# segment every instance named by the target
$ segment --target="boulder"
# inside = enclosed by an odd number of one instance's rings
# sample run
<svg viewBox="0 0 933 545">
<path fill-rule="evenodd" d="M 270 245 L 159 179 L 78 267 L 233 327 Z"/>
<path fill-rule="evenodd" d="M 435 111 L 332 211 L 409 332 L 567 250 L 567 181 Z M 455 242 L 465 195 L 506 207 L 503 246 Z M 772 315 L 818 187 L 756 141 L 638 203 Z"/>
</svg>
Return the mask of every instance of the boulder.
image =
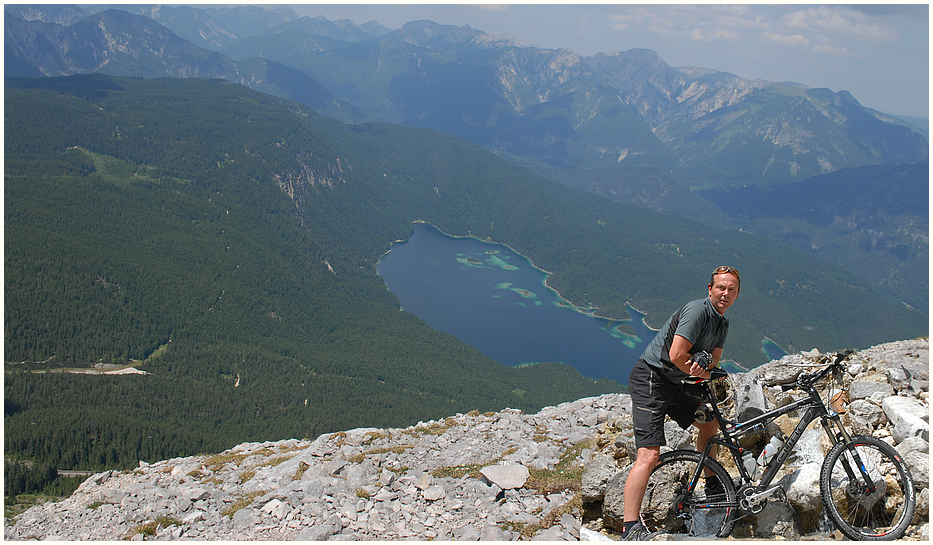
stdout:
<svg viewBox="0 0 933 545">
<path fill-rule="evenodd" d="M 736 524 L 731 537 L 738 539 L 746 539 L 753 538 L 771 540 L 776 539 L 796 541 L 800 540 L 801 534 L 796 513 L 788 503 L 778 498 L 773 497 L 766 500 L 762 506 L 761 512 L 741 517 Z"/>
<path fill-rule="evenodd" d="M 915 486 L 916 490 L 921 490 L 929 487 L 929 454 L 912 450 L 902 454 L 902 458 L 908 467 Z"/>
<path fill-rule="evenodd" d="M 929 442 L 917 436 L 907 438 L 895 447 L 898 452 L 902 455 L 904 455 L 912 451 L 923 453 L 929 453 Z"/>
<path fill-rule="evenodd" d="M 918 524 L 921 522 L 925 522 L 929 520 L 929 489 L 925 487 L 917 496 L 916 507 L 914 517 L 911 524 Z"/>
<path fill-rule="evenodd" d="M 855 380 L 849 385 L 848 393 L 850 401 L 860 400 L 873 397 L 871 396 L 879 391 L 883 397 L 894 395 L 894 388 L 889 384 L 885 382 L 880 382 L 865 380 Z"/>
<path fill-rule="evenodd" d="M 801 372 L 814 370 L 814 365 L 821 365 L 823 361 L 819 354 L 812 352 L 793 354 L 785 356 L 779 360 L 773 360 L 767 364 L 754 369 L 748 373 L 756 381 L 765 387 L 794 383 Z"/>
<path fill-rule="evenodd" d="M 582 498 L 584 502 L 593 502 L 603 500 L 607 486 L 614 476 L 621 471 L 612 455 L 604 453 L 597 453 L 590 462 L 585 465 L 581 478 Z"/>
<path fill-rule="evenodd" d="M 564 513 L 560 518 L 559 522 L 569 536 L 577 540 L 580 540 L 581 521 L 576 517 L 568 513 Z"/>
<path fill-rule="evenodd" d="M 633 431 L 629 430 L 619 434 L 616 438 L 614 444 L 617 450 L 613 457 L 620 458 L 627 457 L 630 462 L 633 462 L 637 456 L 637 451 Z"/>
<path fill-rule="evenodd" d="M 788 502 L 799 516 L 801 533 L 807 534 L 817 529 L 823 508 L 819 482 L 821 469 L 821 464 L 817 462 L 810 462 L 805 464 L 799 469 L 784 477 L 781 482 L 784 488 Z"/>
<path fill-rule="evenodd" d="M 669 448 L 674 449 L 690 448 L 692 444 L 692 436 L 690 432 L 681 428 L 676 422 L 668 421 L 664 424 L 665 439 Z"/>
<path fill-rule="evenodd" d="M 232 519 L 233 526 L 238 529 L 245 529 L 260 522 L 260 518 L 251 508 L 243 508 L 238 510 L 233 514 Z"/>
<path fill-rule="evenodd" d="M 192 502 L 208 499 L 211 497 L 211 492 L 208 488 L 202 487 L 187 487 L 179 490 L 178 495 L 180 498 L 184 498 Z"/>
<path fill-rule="evenodd" d="M 602 513 L 604 525 L 618 531 L 621 531 L 624 518 L 624 485 L 632 466 L 629 465 L 611 479 L 607 485 L 603 500 L 602 509 Z"/>
<path fill-rule="evenodd" d="M 929 409 L 913 399 L 899 396 L 886 397 L 882 403 L 883 411 L 893 426 L 891 433 L 898 444 L 909 437 L 918 436 L 929 442 Z"/>
<path fill-rule="evenodd" d="M 927 358 L 918 358 L 902 354 L 892 354 L 876 364 L 877 369 L 884 374 L 887 380 L 893 387 L 895 391 L 912 395 L 919 393 L 920 389 L 929 383 L 929 366 Z"/>
<path fill-rule="evenodd" d="M 559 524 L 543 530 L 532 538 L 532 541 L 546 541 L 551 542 L 560 541 L 564 541 L 564 533 Z M 499 539 L 497 540 L 501 541 L 503 540 Z"/>
<path fill-rule="evenodd" d="M 528 468 L 519 464 L 509 464 L 507 463 L 488 466 L 481 469 L 480 472 L 489 482 L 504 490 L 522 488 L 530 475 Z"/>
<path fill-rule="evenodd" d="M 857 399 L 850 402 L 847 408 L 847 414 L 857 417 L 862 421 L 870 425 L 875 426 L 882 424 L 887 420 L 883 411 L 880 407 L 870 402 L 863 399 Z"/>
<path fill-rule="evenodd" d="M 762 385 L 755 378 L 757 374 L 751 373 L 745 374 L 737 374 L 733 375 L 735 382 L 734 387 L 735 413 L 740 420 L 754 415 L 761 414 L 767 411 Z"/>
<path fill-rule="evenodd" d="M 296 535 L 295 540 L 298 541 L 323 541 L 327 540 L 337 532 L 338 528 L 329 524 L 317 524 L 301 531 Z"/>
<path fill-rule="evenodd" d="M 426 500 L 431 501 L 437 501 L 446 498 L 446 491 L 442 486 L 438 485 L 432 485 L 423 491 L 423 496 Z"/>
</svg>

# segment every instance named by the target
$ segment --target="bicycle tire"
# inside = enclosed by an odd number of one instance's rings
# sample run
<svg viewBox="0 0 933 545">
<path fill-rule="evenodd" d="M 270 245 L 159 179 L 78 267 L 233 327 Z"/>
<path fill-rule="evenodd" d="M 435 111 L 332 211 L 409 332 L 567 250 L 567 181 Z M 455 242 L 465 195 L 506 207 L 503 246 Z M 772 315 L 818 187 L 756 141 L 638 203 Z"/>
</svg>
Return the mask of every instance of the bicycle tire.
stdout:
<svg viewBox="0 0 933 545">
<path fill-rule="evenodd" d="M 854 540 L 893 540 L 901 538 L 912 521 L 916 504 L 916 491 L 908 468 L 895 449 L 881 440 L 867 436 L 854 436 L 850 442 L 839 442 L 832 447 L 822 465 L 820 477 L 820 488 L 822 500 L 832 522 L 847 538 Z M 869 493 L 863 474 L 855 464 L 852 452 L 857 453 L 870 477 L 880 485 L 875 492 Z"/>
<path fill-rule="evenodd" d="M 641 515 L 642 522 L 650 533 L 664 533 L 684 535 L 693 538 L 726 537 L 731 533 L 735 523 L 736 499 L 734 487 L 730 476 L 720 463 L 708 458 L 703 465 L 724 484 L 722 494 L 706 498 L 705 479 L 701 477 L 696 486 L 687 497 L 688 485 L 700 464 L 701 453 L 689 450 L 674 450 L 661 455 L 658 464 L 651 473 L 642 504 Z M 718 503 L 728 502 L 733 506 L 708 508 L 702 506 L 711 502 Z"/>
</svg>

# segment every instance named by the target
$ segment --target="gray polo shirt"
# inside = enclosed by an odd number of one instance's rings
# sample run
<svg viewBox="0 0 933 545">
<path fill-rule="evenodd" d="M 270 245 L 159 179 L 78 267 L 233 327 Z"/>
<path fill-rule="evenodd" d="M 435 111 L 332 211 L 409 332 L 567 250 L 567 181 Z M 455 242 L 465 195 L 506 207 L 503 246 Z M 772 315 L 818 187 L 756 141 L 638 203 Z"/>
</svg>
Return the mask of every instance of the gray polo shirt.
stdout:
<svg viewBox="0 0 933 545">
<path fill-rule="evenodd" d="M 701 351 L 711 352 L 716 348 L 722 348 L 728 333 L 728 319 L 718 313 L 708 297 L 687 303 L 671 316 L 647 347 L 642 357 L 647 364 L 659 372 L 672 382 L 679 383 L 690 376 L 672 364 L 669 353 L 675 335 L 680 335 L 692 343 L 691 355 Z"/>
</svg>

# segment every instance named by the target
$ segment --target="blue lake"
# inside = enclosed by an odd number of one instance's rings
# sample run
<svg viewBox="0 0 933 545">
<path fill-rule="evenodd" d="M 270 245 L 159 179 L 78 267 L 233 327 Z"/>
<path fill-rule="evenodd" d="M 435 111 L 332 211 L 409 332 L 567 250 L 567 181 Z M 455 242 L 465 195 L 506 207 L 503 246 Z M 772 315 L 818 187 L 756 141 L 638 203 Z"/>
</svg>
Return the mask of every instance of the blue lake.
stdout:
<svg viewBox="0 0 933 545">
<path fill-rule="evenodd" d="M 444 234 L 429 224 L 417 223 L 409 240 L 396 243 L 377 263 L 377 270 L 405 310 L 413 313 L 435 329 L 455 336 L 501 364 L 511 366 L 541 362 L 559 362 L 575 367 L 585 378 L 609 378 L 627 385 L 630 371 L 656 333 L 643 323 L 644 315 L 629 307 L 629 316 L 620 321 L 594 317 L 592 310 L 575 307 L 546 285 L 547 273 L 504 245 L 485 242 L 472 237 L 453 237 Z M 780 358 L 785 353 L 775 344 L 765 338 L 762 348 L 770 358 Z M 726 370 L 740 370 L 724 362 Z"/>
<path fill-rule="evenodd" d="M 484 242 L 471 237 L 453 237 L 445 235 L 429 224 L 417 223 L 409 240 L 397 243 L 377 264 L 377 270 L 405 310 L 413 313 L 435 329 L 455 336 L 501 364 L 512 366 L 540 362 L 560 362 L 572 366 L 584 376 L 592 378 L 610 378 L 626 385 L 630 371 L 655 332 L 644 325 L 641 314 L 630 308 L 625 322 L 595 317 L 583 309 L 576 308 L 544 283 L 548 274 L 504 245 Z M 618 329 L 624 322 L 636 335 L 629 335 Z"/>
</svg>

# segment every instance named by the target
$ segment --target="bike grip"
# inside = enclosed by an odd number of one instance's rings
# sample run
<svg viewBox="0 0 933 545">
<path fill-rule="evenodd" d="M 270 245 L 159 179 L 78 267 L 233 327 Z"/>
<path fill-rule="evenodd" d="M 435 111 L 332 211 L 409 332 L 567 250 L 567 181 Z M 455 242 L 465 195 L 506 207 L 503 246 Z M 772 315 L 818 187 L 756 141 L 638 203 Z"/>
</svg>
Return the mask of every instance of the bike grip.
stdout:
<svg viewBox="0 0 933 545">
<path fill-rule="evenodd" d="M 781 385 L 781 388 L 784 392 L 797 388 L 798 386 L 797 382 L 792 382 L 794 383 L 785 384 Z"/>
<path fill-rule="evenodd" d="M 851 349 L 847 349 L 840 352 L 837 352 L 836 357 L 834 363 L 837 364 L 845 360 L 849 356 L 855 352 L 855 351 Z"/>
</svg>

